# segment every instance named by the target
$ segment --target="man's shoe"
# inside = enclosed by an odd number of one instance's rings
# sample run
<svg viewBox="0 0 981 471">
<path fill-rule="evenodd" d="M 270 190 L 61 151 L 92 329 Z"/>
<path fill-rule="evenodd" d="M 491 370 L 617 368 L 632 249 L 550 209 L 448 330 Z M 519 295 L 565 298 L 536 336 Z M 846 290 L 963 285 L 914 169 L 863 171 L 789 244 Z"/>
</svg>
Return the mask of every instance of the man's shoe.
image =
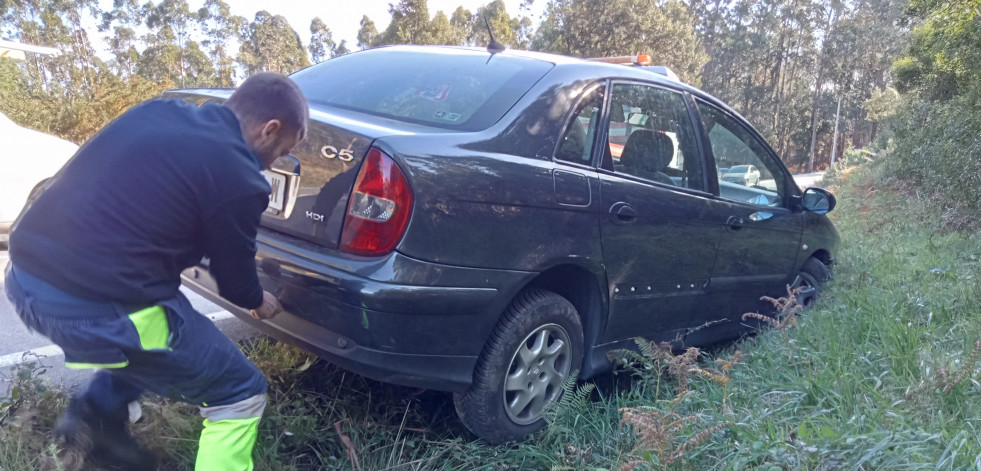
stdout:
<svg viewBox="0 0 981 471">
<path fill-rule="evenodd" d="M 47 457 L 43 470 L 54 470 L 75 471 L 80 470 L 93 447 L 92 431 L 88 423 L 78 412 L 79 406 L 73 406 L 74 398 L 65 412 L 58 420 L 56 426 L 52 433 L 52 440 L 58 450 L 57 455 Z"/>
<path fill-rule="evenodd" d="M 120 412 L 103 413 L 81 398 L 72 398 L 64 414 L 58 421 L 54 430 L 55 442 L 62 451 L 59 457 L 66 470 L 70 470 L 69 465 L 80 467 L 86 456 L 90 454 L 94 460 L 103 466 L 112 469 L 142 471 L 155 469 L 155 457 L 141 446 L 128 432 L 128 412 L 125 408 Z"/>
</svg>

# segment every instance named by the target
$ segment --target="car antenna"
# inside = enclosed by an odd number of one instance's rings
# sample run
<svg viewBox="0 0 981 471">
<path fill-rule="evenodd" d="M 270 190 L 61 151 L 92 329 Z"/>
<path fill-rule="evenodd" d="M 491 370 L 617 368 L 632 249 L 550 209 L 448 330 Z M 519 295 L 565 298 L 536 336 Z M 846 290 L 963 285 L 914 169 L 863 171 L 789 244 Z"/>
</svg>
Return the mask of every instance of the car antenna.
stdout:
<svg viewBox="0 0 981 471">
<path fill-rule="evenodd" d="M 506 49 L 504 45 L 500 43 L 495 39 L 487 17 L 485 15 L 484 19 L 490 36 L 490 42 L 487 46 L 487 50 L 492 54 L 502 52 Z"/>
</svg>

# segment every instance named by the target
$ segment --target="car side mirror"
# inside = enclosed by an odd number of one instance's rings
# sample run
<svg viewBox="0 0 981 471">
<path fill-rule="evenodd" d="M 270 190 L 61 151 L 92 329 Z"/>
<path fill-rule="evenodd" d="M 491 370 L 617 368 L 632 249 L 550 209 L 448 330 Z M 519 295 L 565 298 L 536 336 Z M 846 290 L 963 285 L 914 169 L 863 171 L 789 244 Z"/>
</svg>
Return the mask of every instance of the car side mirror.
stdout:
<svg viewBox="0 0 981 471">
<path fill-rule="evenodd" d="M 819 214 L 827 214 L 835 208 L 836 204 L 836 199 L 831 193 L 824 189 L 811 187 L 805 190 L 802 199 L 802 207 L 807 210 Z"/>
</svg>

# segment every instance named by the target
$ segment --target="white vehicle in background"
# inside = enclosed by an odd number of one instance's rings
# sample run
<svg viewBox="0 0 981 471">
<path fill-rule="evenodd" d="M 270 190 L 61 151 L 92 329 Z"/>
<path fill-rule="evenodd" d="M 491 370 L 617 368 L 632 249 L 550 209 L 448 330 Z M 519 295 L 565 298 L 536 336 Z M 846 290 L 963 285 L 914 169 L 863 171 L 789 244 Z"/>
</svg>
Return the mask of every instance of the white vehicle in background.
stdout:
<svg viewBox="0 0 981 471">
<path fill-rule="evenodd" d="M 78 148 L 76 144 L 45 133 L 25 128 L 18 125 L 0 113 L 0 248 L 6 248 L 10 228 L 34 190 L 54 174 L 74 155 Z"/>
<path fill-rule="evenodd" d="M 740 165 L 729 168 L 722 176 L 722 181 L 733 183 L 746 186 L 753 186 L 759 183 L 761 175 L 758 169 L 753 165 Z"/>
</svg>

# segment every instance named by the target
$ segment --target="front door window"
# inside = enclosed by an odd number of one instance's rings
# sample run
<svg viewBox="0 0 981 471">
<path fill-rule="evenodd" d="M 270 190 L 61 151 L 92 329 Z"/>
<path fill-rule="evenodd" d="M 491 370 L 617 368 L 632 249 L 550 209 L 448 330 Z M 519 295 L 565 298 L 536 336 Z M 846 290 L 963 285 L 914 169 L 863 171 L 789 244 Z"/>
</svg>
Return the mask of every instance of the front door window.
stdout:
<svg viewBox="0 0 981 471">
<path fill-rule="evenodd" d="M 698 108 L 714 154 L 721 197 L 732 200 L 761 206 L 784 207 L 787 200 L 787 185 L 783 170 L 773 154 L 767 148 L 750 130 L 725 112 L 704 102 L 698 101 Z"/>
</svg>

